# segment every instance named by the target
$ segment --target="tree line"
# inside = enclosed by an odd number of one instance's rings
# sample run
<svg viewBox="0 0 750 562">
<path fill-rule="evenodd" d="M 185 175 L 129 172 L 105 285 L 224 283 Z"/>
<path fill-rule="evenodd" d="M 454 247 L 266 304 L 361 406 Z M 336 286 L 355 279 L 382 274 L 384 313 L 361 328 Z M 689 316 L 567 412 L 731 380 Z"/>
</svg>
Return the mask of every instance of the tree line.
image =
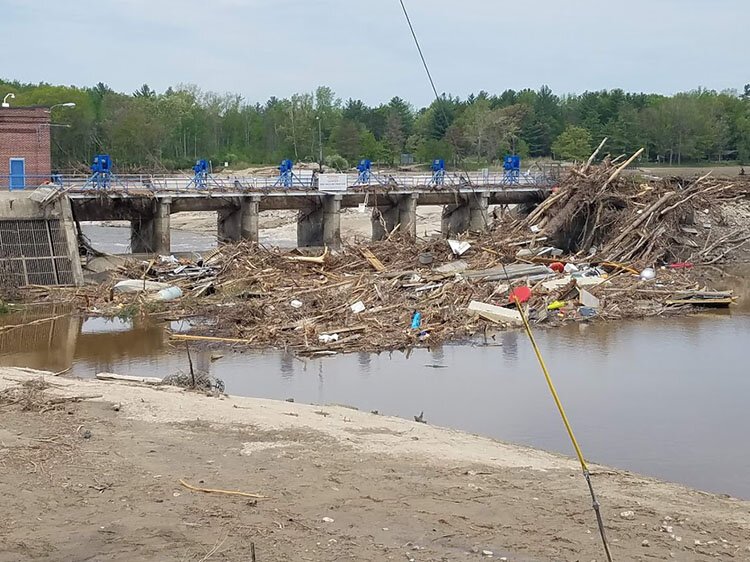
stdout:
<svg viewBox="0 0 750 562">
<path fill-rule="evenodd" d="M 399 96 L 374 107 L 352 98 L 342 102 L 328 86 L 282 99 L 273 97 L 263 103 L 248 103 L 241 95 L 206 92 L 193 85 L 181 85 L 159 93 L 145 84 L 131 94 L 116 92 L 102 82 L 90 88 L 0 81 L 0 93 L 15 92 L 14 105 L 47 105 L 75 102 L 76 108 L 53 108 L 53 164 L 61 170 L 84 170 L 95 153 L 111 153 L 119 169 L 166 170 L 185 169 L 201 158 L 238 167 L 279 163 L 283 158 L 317 163 L 322 152 L 324 163 L 344 170 L 363 158 L 388 165 L 399 164 L 404 154 L 421 163 L 437 158 L 465 167 L 492 165 L 508 153 L 565 160 L 583 160 L 605 136 L 609 138 L 607 149 L 611 154 L 631 153 L 644 146 L 647 161 L 675 164 L 728 161 L 744 164 L 750 161 L 750 84 L 740 92 L 701 89 L 669 96 L 611 90 L 559 96 L 546 86 L 537 89 L 507 90 L 498 95 L 482 91 L 463 100 L 446 94 L 426 107 L 416 108 Z"/>
</svg>

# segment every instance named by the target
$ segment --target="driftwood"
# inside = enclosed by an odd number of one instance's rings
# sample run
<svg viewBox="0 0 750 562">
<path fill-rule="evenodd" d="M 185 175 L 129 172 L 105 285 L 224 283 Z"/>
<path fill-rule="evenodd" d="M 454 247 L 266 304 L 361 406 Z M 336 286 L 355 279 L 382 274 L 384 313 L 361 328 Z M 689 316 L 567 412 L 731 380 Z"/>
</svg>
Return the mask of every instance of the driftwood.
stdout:
<svg viewBox="0 0 750 562">
<path fill-rule="evenodd" d="M 179 481 L 182 486 L 192 491 L 225 495 L 230 495 L 256 499 L 267 499 L 267 496 L 258 494 L 245 492 L 206 488 L 194 486 L 188 483 L 184 480 L 180 479 Z"/>
<path fill-rule="evenodd" d="M 642 212 L 640 216 L 618 236 L 609 244 L 609 247 L 616 247 L 621 242 L 634 230 L 651 218 L 652 214 L 668 201 L 676 195 L 673 191 L 665 194 L 656 202 L 651 206 Z M 612 257 L 611 260 L 615 260 L 617 258 Z"/>
<path fill-rule="evenodd" d="M 142 377 L 122 375 L 111 373 L 99 373 L 94 376 L 99 380 L 111 381 L 130 382 L 151 385 L 158 385 L 162 384 L 162 379 L 153 377 Z"/>
<path fill-rule="evenodd" d="M 634 154 L 624 163 L 617 168 L 612 174 L 602 187 L 601 190 L 602 191 L 606 190 L 607 188 L 622 172 L 628 166 L 639 156 L 643 153 L 645 149 L 641 148 Z"/>
<path fill-rule="evenodd" d="M 739 234 L 726 235 L 723 228 L 716 228 L 720 239 L 709 245 L 703 229 L 686 230 L 697 212 L 708 211 L 711 224 L 723 227 L 724 216 L 721 206 L 740 197 L 747 198 L 749 184 L 742 180 L 712 179 L 710 172 L 694 180 L 666 179 L 651 181 L 645 186 L 642 179 L 624 172 L 644 152 L 640 150 L 615 165 L 613 160 L 596 165 L 594 161 L 604 144 L 600 144 L 586 163 L 581 168 L 574 168 L 560 181 L 558 191 L 541 203 L 525 218 L 503 223 L 497 231 L 508 250 L 526 242 L 532 250 L 544 240 L 544 245 L 554 246 L 583 260 L 630 261 L 637 263 L 636 269 L 657 263 L 688 261 L 700 263 L 715 263 L 724 259 L 747 243 Z M 705 240 L 705 249 L 697 251 Z M 529 237 L 529 229 L 533 230 L 535 236 Z"/>
<path fill-rule="evenodd" d="M 184 334 L 171 334 L 170 338 L 174 340 L 183 341 L 197 341 L 204 342 L 227 343 L 231 343 L 248 344 L 252 343 L 253 339 L 226 338 L 222 337 L 200 336 Z"/>
<path fill-rule="evenodd" d="M 325 247 L 324 252 L 321 256 L 316 257 L 300 256 L 291 256 L 287 257 L 288 260 L 298 262 L 307 263 L 324 264 L 326 259 L 329 254 L 329 250 L 328 247 Z"/>
<path fill-rule="evenodd" d="M 583 167 L 580 172 L 584 176 L 596 157 L 604 146 L 608 139 L 606 136 L 599 145 L 591 155 L 586 163 Z"/>
</svg>

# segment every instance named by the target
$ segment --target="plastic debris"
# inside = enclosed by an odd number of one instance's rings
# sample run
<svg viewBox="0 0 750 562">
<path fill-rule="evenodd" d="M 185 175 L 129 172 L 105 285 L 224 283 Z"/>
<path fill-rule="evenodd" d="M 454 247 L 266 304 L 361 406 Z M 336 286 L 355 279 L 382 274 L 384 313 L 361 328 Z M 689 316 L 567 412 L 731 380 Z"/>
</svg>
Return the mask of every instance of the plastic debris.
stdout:
<svg viewBox="0 0 750 562">
<path fill-rule="evenodd" d="M 173 286 L 169 286 L 169 287 L 159 290 L 155 297 L 155 300 L 164 302 L 168 302 L 176 300 L 183 296 L 183 291 L 179 287 Z"/>
<path fill-rule="evenodd" d="M 339 339 L 339 334 L 323 334 L 318 337 L 318 338 L 320 342 L 326 344 L 338 341 Z"/>
<path fill-rule="evenodd" d="M 145 280 L 131 279 L 121 281 L 114 285 L 113 289 L 115 293 L 126 293 L 149 292 L 156 292 L 171 287 L 171 284 Z"/>
<path fill-rule="evenodd" d="M 419 311 L 415 311 L 412 316 L 411 323 L 411 329 L 415 330 L 419 330 L 421 327 L 421 321 L 422 319 L 421 314 Z"/>
<path fill-rule="evenodd" d="M 512 304 L 518 302 L 522 303 L 527 302 L 530 298 L 532 294 L 531 289 L 525 286 L 520 286 L 510 292 L 509 298 L 509 302 Z"/>
<path fill-rule="evenodd" d="M 641 271 L 640 275 L 640 279 L 645 281 L 646 280 L 652 280 L 656 278 L 656 272 L 654 268 L 646 268 Z"/>
<path fill-rule="evenodd" d="M 578 288 L 579 296 L 579 301 L 582 306 L 594 309 L 599 308 L 600 304 L 600 300 L 596 297 L 584 289 Z"/>
<path fill-rule="evenodd" d="M 447 240 L 448 243 L 453 253 L 457 256 L 461 256 L 465 253 L 471 248 L 470 244 L 464 241 L 452 240 Z"/>
</svg>

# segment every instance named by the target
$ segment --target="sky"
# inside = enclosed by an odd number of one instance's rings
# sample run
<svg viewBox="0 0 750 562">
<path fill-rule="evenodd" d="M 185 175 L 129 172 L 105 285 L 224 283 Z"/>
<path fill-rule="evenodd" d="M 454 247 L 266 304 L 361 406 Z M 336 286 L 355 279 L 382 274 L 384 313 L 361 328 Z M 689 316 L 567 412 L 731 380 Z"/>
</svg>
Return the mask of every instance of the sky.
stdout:
<svg viewBox="0 0 750 562">
<path fill-rule="evenodd" d="M 329 85 L 342 99 L 355 98 L 375 105 L 398 95 L 419 107 L 430 103 L 433 96 L 398 0 L 0 0 L 0 79 L 87 86 L 103 81 L 118 91 L 132 92 L 145 82 L 160 93 L 170 85 L 195 84 L 207 91 L 238 93 L 251 103 L 313 90 L 319 85 Z M 749 0 L 631 0 L 622 3 L 597 0 L 538 0 L 531 2 L 496 0 L 404 0 L 408 9 L 438 89 L 464 98 L 472 92 L 532 88 L 547 84 L 558 94 L 617 88 L 632 91 L 670 94 L 702 87 L 716 90 L 739 89 L 750 80 L 746 26 L 750 16 Z"/>
</svg>

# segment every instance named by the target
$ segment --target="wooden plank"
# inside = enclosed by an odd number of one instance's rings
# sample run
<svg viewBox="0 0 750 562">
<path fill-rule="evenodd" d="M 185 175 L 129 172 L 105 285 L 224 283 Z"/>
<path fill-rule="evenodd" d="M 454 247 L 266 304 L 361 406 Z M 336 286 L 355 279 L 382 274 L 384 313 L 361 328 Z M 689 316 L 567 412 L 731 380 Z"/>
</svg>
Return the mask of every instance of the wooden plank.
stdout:
<svg viewBox="0 0 750 562">
<path fill-rule="evenodd" d="M 718 306 L 727 307 L 734 303 L 733 298 L 716 298 L 712 299 L 706 298 L 688 298 L 686 299 L 671 299 L 666 301 L 666 305 L 682 305 L 705 306 Z"/>
<path fill-rule="evenodd" d="M 130 382 L 152 385 L 158 385 L 163 384 L 162 379 L 151 377 L 143 377 L 120 375 L 112 373 L 99 373 L 95 375 L 96 379 L 101 380 L 113 381 Z"/>
<path fill-rule="evenodd" d="M 252 343 L 252 339 L 247 339 L 225 338 L 221 337 L 199 336 L 184 334 L 173 334 L 169 337 L 174 340 L 183 341 L 202 341 L 207 342 L 230 343 L 235 343 L 248 344 Z"/>
<path fill-rule="evenodd" d="M 361 248 L 360 251 L 363 256 L 377 272 L 382 272 L 386 269 L 384 265 L 369 249 L 365 248 Z"/>
</svg>

